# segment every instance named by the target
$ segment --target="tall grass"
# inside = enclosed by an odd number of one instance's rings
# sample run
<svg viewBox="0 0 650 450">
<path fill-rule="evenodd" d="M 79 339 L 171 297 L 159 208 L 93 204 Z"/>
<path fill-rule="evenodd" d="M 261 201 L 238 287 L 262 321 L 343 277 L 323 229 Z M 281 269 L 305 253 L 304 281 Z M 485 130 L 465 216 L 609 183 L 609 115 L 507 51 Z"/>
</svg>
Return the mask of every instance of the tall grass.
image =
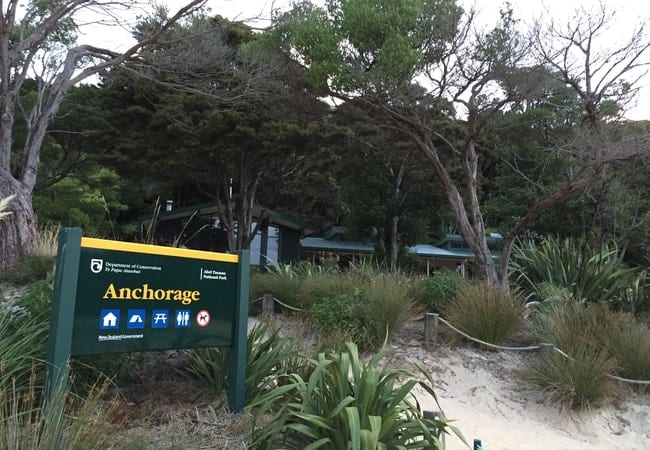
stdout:
<svg viewBox="0 0 650 450">
<path fill-rule="evenodd" d="M 58 250 L 58 238 L 61 227 L 59 226 L 49 226 L 40 229 L 37 234 L 37 237 L 33 251 L 34 255 L 50 257 L 55 258 Z"/>
<path fill-rule="evenodd" d="M 617 362 L 617 372 L 620 376 L 637 380 L 650 380 L 650 328 L 637 320 L 631 314 L 621 313 L 610 313 L 606 324 L 601 324 L 592 331 L 595 337 L 598 347 L 606 349 L 608 355 Z"/>
<path fill-rule="evenodd" d="M 542 355 L 534 366 L 532 381 L 545 392 L 554 392 L 552 398 L 560 404 L 578 407 L 597 401 L 607 393 L 607 385 L 606 374 L 611 373 L 637 380 L 646 380 L 650 378 L 650 330 L 647 325 L 639 321 L 632 314 L 612 311 L 604 304 L 585 304 L 573 301 L 547 301 L 533 314 L 531 330 L 539 341 L 553 344 L 567 354 L 568 358 L 556 352 L 552 356 Z"/>
<path fill-rule="evenodd" d="M 113 442 L 113 427 L 110 421 L 114 407 L 113 403 L 103 401 L 109 383 L 99 384 L 83 397 L 72 395 L 65 386 L 57 389 L 45 403 L 40 402 L 43 398 L 38 391 L 34 376 L 29 383 L 24 387 L 4 379 L 0 383 L 0 449 L 14 450 L 35 450 L 68 449 L 77 450 L 109 448 Z"/>
<path fill-rule="evenodd" d="M 370 278 L 367 288 L 367 295 L 369 302 L 367 310 L 370 322 L 375 326 L 375 335 L 381 340 L 377 344 L 391 339 L 395 332 L 419 310 L 416 306 L 413 293 L 415 284 L 407 276 L 400 273 L 383 273 Z"/>
<path fill-rule="evenodd" d="M 0 313 L 0 385 L 6 387 L 13 383 L 19 386 L 26 386 L 30 376 L 36 376 L 35 382 L 42 383 L 44 378 L 44 366 L 39 363 L 45 356 L 44 350 L 47 338 L 47 329 L 39 320 L 28 317 L 17 318 Z M 37 366 L 36 372 L 32 373 Z"/>
<path fill-rule="evenodd" d="M 301 287 L 305 278 L 314 276 L 316 266 L 307 263 L 291 264 L 275 263 L 267 267 L 267 273 L 257 274 L 251 279 L 250 293 L 252 298 L 258 297 L 268 292 L 283 303 L 293 308 L 307 309 L 308 306 L 301 293 Z"/>
<path fill-rule="evenodd" d="M 582 408 L 598 402 L 606 396 L 607 392 L 605 380 L 605 376 L 615 368 L 615 362 L 604 352 L 594 352 L 592 348 L 582 342 L 576 342 L 573 346 L 568 358 L 554 350 L 544 351 L 541 355 L 537 356 L 531 368 L 525 373 L 524 378 L 539 388 L 543 399 L 547 402 L 563 408 Z"/>
<path fill-rule="evenodd" d="M 495 287 L 480 283 L 473 283 L 461 287 L 456 294 L 455 298 L 444 308 L 443 314 L 451 323 L 471 336 L 494 345 L 499 345 L 505 342 L 508 338 L 522 327 L 525 308 L 523 300 L 515 293 L 507 293 Z"/>
</svg>

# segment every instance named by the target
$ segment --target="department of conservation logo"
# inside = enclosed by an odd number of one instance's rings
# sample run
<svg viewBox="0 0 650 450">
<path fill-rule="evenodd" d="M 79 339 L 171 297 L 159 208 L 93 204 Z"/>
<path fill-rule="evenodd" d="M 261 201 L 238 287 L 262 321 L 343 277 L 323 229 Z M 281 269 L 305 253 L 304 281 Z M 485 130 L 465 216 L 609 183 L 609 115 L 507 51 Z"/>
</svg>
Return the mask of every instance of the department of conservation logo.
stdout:
<svg viewBox="0 0 650 450">
<path fill-rule="evenodd" d="M 103 259 L 99 259 L 93 258 L 90 262 L 90 270 L 94 273 L 99 273 L 102 271 L 103 267 Z"/>
</svg>

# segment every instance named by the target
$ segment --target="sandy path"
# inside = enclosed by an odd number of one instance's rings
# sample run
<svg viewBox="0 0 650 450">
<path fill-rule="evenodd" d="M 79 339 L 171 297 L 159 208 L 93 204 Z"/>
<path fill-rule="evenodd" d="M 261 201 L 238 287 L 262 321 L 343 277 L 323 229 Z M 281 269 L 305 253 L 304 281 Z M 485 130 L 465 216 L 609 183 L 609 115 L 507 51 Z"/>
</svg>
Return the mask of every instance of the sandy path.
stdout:
<svg viewBox="0 0 650 450">
<path fill-rule="evenodd" d="M 555 408 L 542 404 L 526 386 L 517 379 L 516 371 L 525 366 L 525 356 L 511 353 L 492 353 L 469 348 L 442 348 L 429 352 L 418 348 L 409 352 L 422 361 L 434 373 L 435 385 L 441 406 L 446 416 L 455 419 L 455 423 L 470 444 L 477 438 L 481 439 L 484 450 L 511 449 L 565 449 L 569 450 L 592 449 L 650 449 L 650 395 L 637 395 L 628 400 L 612 402 L 604 407 L 580 413 L 562 412 Z M 456 437 L 447 437 L 447 449 L 452 450 L 467 448 Z M 425 410 L 436 410 L 435 402 L 431 399 L 418 395 Z"/>
</svg>

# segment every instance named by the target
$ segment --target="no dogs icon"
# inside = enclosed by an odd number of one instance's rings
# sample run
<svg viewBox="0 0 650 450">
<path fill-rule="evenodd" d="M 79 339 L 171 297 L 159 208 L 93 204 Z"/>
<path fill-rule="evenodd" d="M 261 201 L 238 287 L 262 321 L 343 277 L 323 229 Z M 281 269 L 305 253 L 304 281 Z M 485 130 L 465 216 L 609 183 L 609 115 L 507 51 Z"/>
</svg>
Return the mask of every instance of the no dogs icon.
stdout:
<svg viewBox="0 0 650 450">
<path fill-rule="evenodd" d="M 210 321 L 210 315 L 209 311 L 205 310 L 199 310 L 196 316 L 196 322 L 199 327 L 205 327 L 209 325 Z"/>
</svg>

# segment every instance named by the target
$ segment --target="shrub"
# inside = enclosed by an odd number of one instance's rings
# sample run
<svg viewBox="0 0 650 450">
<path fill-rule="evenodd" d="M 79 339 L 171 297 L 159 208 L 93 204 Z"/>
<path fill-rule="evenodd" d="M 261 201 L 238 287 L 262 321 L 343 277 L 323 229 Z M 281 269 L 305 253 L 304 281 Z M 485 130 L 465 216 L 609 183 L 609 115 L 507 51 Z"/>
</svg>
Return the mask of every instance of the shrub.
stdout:
<svg viewBox="0 0 650 450">
<path fill-rule="evenodd" d="M 523 316 L 525 308 L 523 300 L 516 295 L 507 293 L 495 287 L 480 283 L 474 283 L 461 287 L 454 298 L 442 312 L 452 324 L 471 336 L 495 345 L 499 345 L 506 341 L 512 334 L 520 329 L 523 323 Z"/>
<path fill-rule="evenodd" d="M 262 418 L 266 424 L 254 430 L 252 448 L 256 449 L 299 448 L 342 449 L 351 448 L 364 449 L 387 448 L 423 448 L 442 449 L 441 436 L 449 429 L 457 431 L 444 421 L 424 418 L 418 402 L 412 392 L 413 387 L 419 386 L 437 402 L 431 377 L 424 367 L 416 363 L 417 373 L 398 369 L 391 369 L 381 364 L 382 354 L 377 354 L 365 363 L 360 360 L 357 347 L 349 342 L 346 351 L 339 354 L 320 354 L 316 359 L 310 360 L 311 374 L 306 380 L 296 374 L 285 375 L 286 380 L 283 384 L 260 397 L 248 407 L 258 421 Z"/>
<path fill-rule="evenodd" d="M 315 303 L 321 301 L 325 298 L 345 294 L 353 291 L 354 287 L 357 283 L 354 275 L 350 273 L 343 273 L 332 270 L 317 273 L 311 276 L 304 278 L 300 288 L 300 295 L 303 300 L 304 307 L 310 307 Z"/>
<path fill-rule="evenodd" d="M 317 329 L 325 335 L 333 335 L 338 338 L 343 337 L 350 337 L 364 350 L 372 349 L 377 345 L 378 339 L 376 332 L 377 328 L 370 318 L 370 300 L 365 290 L 361 288 L 356 288 L 350 293 L 326 298 L 319 302 L 315 303 L 311 306 L 310 313 L 313 322 Z"/>
<path fill-rule="evenodd" d="M 16 302 L 29 316 L 41 321 L 49 322 L 52 304 L 53 290 L 53 278 L 48 278 L 33 282 L 26 286 L 22 294 Z"/>
<path fill-rule="evenodd" d="M 560 348 L 564 351 L 570 351 L 573 342 L 579 339 L 585 339 L 585 334 L 588 329 L 588 324 L 585 313 L 586 309 L 584 304 L 574 301 L 547 301 L 540 304 L 531 321 L 531 331 L 538 342 L 548 343 Z"/>
<path fill-rule="evenodd" d="M 593 349 L 582 343 L 575 342 L 568 358 L 554 350 L 543 351 L 536 359 L 531 368 L 524 374 L 524 378 L 541 389 L 542 398 L 561 407 L 582 408 L 598 401 L 605 397 L 606 393 L 605 376 L 615 368 L 615 362 L 604 352 L 594 352 Z"/>
<path fill-rule="evenodd" d="M 469 281 L 459 274 L 454 272 L 444 271 L 436 273 L 430 277 L 420 278 L 414 294 L 417 302 L 431 312 L 440 313 L 444 308 L 454 297 L 459 289 L 463 286 L 469 284 Z"/>
</svg>

